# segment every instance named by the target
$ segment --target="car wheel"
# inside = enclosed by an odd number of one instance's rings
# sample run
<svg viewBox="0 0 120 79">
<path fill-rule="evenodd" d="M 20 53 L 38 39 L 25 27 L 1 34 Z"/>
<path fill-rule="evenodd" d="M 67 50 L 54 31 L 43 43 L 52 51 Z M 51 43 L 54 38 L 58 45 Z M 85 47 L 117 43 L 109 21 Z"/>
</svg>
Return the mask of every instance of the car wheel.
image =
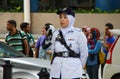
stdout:
<svg viewBox="0 0 120 79">
<path fill-rule="evenodd" d="M 115 75 L 110 79 L 120 79 L 120 74 L 115 74 L 117 75 Z"/>
</svg>

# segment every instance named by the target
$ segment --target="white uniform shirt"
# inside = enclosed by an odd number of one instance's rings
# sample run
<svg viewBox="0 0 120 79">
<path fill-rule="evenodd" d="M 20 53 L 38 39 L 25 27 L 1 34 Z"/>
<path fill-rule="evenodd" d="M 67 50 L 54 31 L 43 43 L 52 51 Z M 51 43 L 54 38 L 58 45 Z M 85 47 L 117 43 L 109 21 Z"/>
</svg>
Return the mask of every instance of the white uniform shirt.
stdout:
<svg viewBox="0 0 120 79">
<path fill-rule="evenodd" d="M 80 78 L 82 75 L 82 69 L 86 62 L 88 54 L 87 41 L 86 37 L 85 36 L 81 30 L 77 28 L 70 28 L 70 29 L 64 32 L 63 35 L 66 42 L 68 46 L 70 46 L 72 50 L 73 50 L 77 53 L 80 53 L 80 58 L 76 58 L 70 57 L 66 58 L 60 57 L 55 57 L 51 66 L 51 71 L 50 76 L 55 78 L 59 78 L 61 74 L 62 79 L 75 78 Z M 59 52 L 68 51 L 64 45 L 63 45 L 58 41 L 56 41 L 56 39 L 59 33 L 58 29 L 57 31 L 54 32 L 52 40 L 52 49 L 53 53 L 55 52 Z"/>
</svg>

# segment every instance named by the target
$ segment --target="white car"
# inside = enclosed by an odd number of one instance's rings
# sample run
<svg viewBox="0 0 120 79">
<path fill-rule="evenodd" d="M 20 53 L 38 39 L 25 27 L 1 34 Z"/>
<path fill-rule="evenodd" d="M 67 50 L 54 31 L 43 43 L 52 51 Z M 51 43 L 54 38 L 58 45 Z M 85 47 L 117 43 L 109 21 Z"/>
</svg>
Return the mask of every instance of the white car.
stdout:
<svg viewBox="0 0 120 79">
<path fill-rule="evenodd" d="M 103 79 L 120 79 L 120 29 L 112 29 L 114 30 L 110 30 L 113 34 L 117 35 L 115 42 L 114 42 L 109 51 L 108 54 L 105 66 L 104 65 L 103 75 Z"/>
<path fill-rule="evenodd" d="M 39 76 L 37 74 L 40 72 L 41 68 L 46 68 L 48 71 L 49 73 L 50 67 L 50 61 L 36 58 L 33 58 L 27 57 L 21 53 L 16 51 L 5 44 L 6 43 L 0 42 L 0 79 L 3 79 L 3 69 L 2 65 L 5 65 L 5 61 L 9 60 L 12 65 L 13 65 L 12 70 L 12 79 L 39 79 Z"/>
</svg>

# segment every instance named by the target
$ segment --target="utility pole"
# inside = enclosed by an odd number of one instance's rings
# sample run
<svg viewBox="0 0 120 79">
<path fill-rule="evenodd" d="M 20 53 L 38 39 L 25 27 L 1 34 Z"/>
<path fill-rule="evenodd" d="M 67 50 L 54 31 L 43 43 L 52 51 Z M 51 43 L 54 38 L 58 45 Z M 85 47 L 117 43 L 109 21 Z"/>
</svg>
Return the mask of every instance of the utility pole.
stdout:
<svg viewBox="0 0 120 79">
<path fill-rule="evenodd" d="M 31 23 L 30 16 L 30 0 L 23 0 L 24 2 L 24 22 L 26 22 Z"/>
</svg>

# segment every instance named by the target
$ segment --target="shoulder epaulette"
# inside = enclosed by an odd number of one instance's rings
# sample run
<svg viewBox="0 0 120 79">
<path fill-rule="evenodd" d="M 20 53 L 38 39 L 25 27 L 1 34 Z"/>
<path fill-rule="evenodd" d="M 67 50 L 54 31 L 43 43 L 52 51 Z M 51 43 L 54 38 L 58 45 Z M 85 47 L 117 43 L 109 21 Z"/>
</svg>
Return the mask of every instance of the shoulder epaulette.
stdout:
<svg viewBox="0 0 120 79">
<path fill-rule="evenodd" d="M 81 29 L 79 28 L 74 28 L 75 31 L 81 32 Z"/>
<path fill-rule="evenodd" d="M 56 29 L 54 32 L 54 33 L 59 31 L 61 29 Z"/>
</svg>

